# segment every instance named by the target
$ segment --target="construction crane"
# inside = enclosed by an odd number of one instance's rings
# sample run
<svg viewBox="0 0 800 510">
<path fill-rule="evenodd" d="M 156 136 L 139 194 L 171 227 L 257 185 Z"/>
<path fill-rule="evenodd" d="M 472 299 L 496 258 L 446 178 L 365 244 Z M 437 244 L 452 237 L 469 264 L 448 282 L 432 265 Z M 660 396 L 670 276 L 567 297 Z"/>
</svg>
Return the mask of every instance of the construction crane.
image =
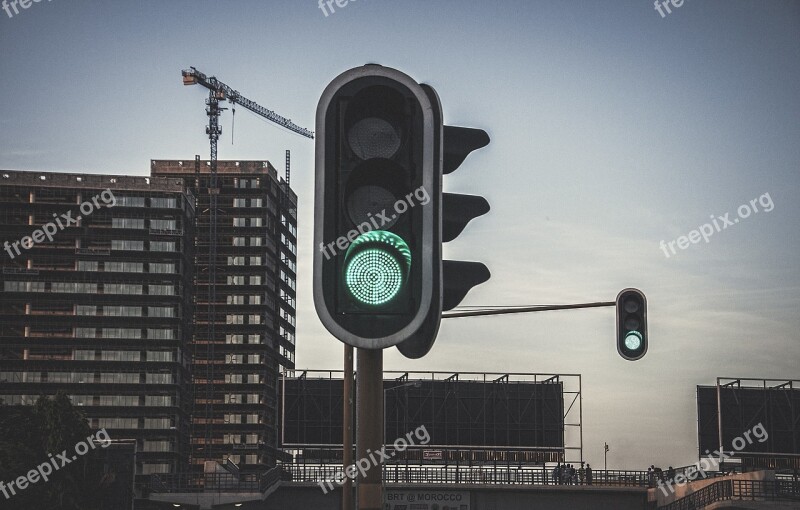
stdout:
<svg viewBox="0 0 800 510">
<path fill-rule="evenodd" d="M 209 95 L 206 101 L 206 112 L 209 120 L 206 132 L 210 141 L 210 176 L 208 188 L 209 202 L 208 317 L 206 364 L 205 429 L 204 458 L 210 460 L 209 448 L 212 441 L 215 357 L 216 281 L 217 245 L 217 213 L 219 189 L 217 171 L 217 148 L 222 129 L 218 119 L 225 109 L 220 106 L 220 102 L 227 101 L 234 107 L 238 104 L 258 115 L 276 124 L 302 136 L 313 139 L 314 133 L 295 124 L 291 121 L 243 96 L 237 91 L 212 76 L 207 76 L 193 67 L 182 71 L 183 85 L 201 85 L 209 90 Z M 289 186 L 289 156 L 287 150 L 286 163 L 286 194 Z M 195 162 L 196 184 L 199 192 L 199 156 Z"/>
</svg>

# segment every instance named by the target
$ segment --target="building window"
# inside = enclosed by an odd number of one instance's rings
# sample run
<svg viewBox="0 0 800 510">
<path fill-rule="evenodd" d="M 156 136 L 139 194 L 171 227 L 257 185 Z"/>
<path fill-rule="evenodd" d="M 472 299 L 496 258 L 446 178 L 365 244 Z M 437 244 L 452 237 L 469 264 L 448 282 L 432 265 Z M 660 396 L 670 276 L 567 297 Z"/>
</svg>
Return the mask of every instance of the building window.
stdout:
<svg viewBox="0 0 800 510">
<path fill-rule="evenodd" d="M 73 359 L 79 361 L 91 361 L 95 360 L 95 351 L 89 350 L 75 350 L 73 353 Z"/>
<path fill-rule="evenodd" d="M 11 281 L 5 281 L 4 284 L 4 290 L 8 292 L 45 292 L 45 282 L 33 282 Z"/>
<path fill-rule="evenodd" d="M 138 339 L 142 338 L 141 331 L 140 329 L 126 328 L 102 328 L 102 337 L 110 339 Z"/>
<path fill-rule="evenodd" d="M 262 277 L 260 276 L 250 276 L 249 279 L 249 285 L 261 285 L 262 283 Z"/>
<path fill-rule="evenodd" d="M 226 344 L 242 344 L 243 342 L 243 335 L 237 334 L 226 334 Z"/>
<path fill-rule="evenodd" d="M 175 290 L 174 285 L 148 285 L 148 295 L 160 295 L 162 296 L 175 295 Z"/>
<path fill-rule="evenodd" d="M 144 229 L 144 219 L 132 218 L 112 218 L 112 227 L 115 228 L 140 229 Z"/>
<path fill-rule="evenodd" d="M 234 198 L 233 201 L 233 207 L 246 207 L 246 199 L 244 198 Z"/>
<path fill-rule="evenodd" d="M 262 218 L 258 217 L 251 217 L 250 220 L 250 227 L 261 227 L 263 223 Z"/>
<path fill-rule="evenodd" d="M 227 276 L 227 284 L 230 285 L 244 285 L 245 280 L 245 276 L 240 276 L 231 275 Z"/>
<path fill-rule="evenodd" d="M 258 246 L 262 246 L 262 238 L 260 237 L 250 237 L 250 246 L 256 247 Z"/>
<path fill-rule="evenodd" d="M 76 315 L 93 316 L 97 314 L 97 306 L 89 305 L 76 305 Z"/>
<path fill-rule="evenodd" d="M 177 208 L 177 200 L 174 198 L 150 198 L 151 207 L 156 208 Z"/>
<path fill-rule="evenodd" d="M 154 464 L 146 463 L 142 465 L 142 474 L 146 475 L 157 474 L 170 474 L 170 465 L 166 463 L 160 463 Z"/>
<path fill-rule="evenodd" d="M 144 241 L 126 240 L 112 240 L 111 245 L 111 249 L 114 250 L 142 251 L 144 250 Z"/>
<path fill-rule="evenodd" d="M 144 429 L 167 429 L 171 427 L 171 418 L 145 418 Z"/>
<path fill-rule="evenodd" d="M 134 284 L 119 284 L 106 283 L 104 286 L 104 294 L 119 294 L 138 295 L 142 295 L 142 285 Z"/>
<path fill-rule="evenodd" d="M 51 285 L 51 292 L 56 293 L 97 293 L 97 284 L 91 283 L 65 282 L 53 282 Z"/>
<path fill-rule="evenodd" d="M 82 271 L 98 271 L 98 265 L 99 267 L 98 261 L 85 261 L 79 260 L 77 263 L 77 270 Z"/>
<path fill-rule="evenodd" d="M 148 307 L 148 317 L 152 317 L 169 318 L 175 317 L 174 311 L 174 307 Z"/>
<path fill-rule="evenodd" d="M 101 395 L 99 399 L 99 405 L 104 406 L 126 406 L 126 407 L 139 405 L 139 396 L 130 396 L 108 395 Z"/>
<path fill-rule="evenodd" d="M 138 429 L 139 422 L 138 418 L 98 418 L 99 428 L 120 429 Z"/>
<path fill-rule="evenodd" d="M 138 384 L 140 381 L 140 375 L 137 373 L 126 373 L 114 372 L 112 373 L 101 373 L 101 383 L 116 384 Z"/>
<path fill-rule="evenodd" d="M 173 380 L 171 373 L 146 373 L 146 384 L 172 384 Z"/>
<path fill-rule="evenodd" d="M 139 351 L 101 351 L 101 360 L 106 361 L 136 362 L 140 362 L 140 355 Z"/>
<path fill-rule="evenodd" d="M 263 201 L 263 199 L 261 198 L 253 198 L 252 200 L 251 198 L 250 206 L 253 207 L 262 207 Z"/>
<path fill-rule="evenodd" d="M 227 296 L 227 304 L 232 305 L 243 305 L 244 303 L 244 296 L 236 296 L 231 295 Z"/>
<path fill-rule="evenodd" d="M 240 414 L 225 414 L 224 417 L 224 423 L 237 424 L 241 424 L 242 422 L 242 415 Z"/>
<path fill-rule="evenodd" d="M 125 317 L 142 316 L 142 307 L 122 306 L 103 306 L 103 315 L 108 316 L 123 316 Z"/>
<path fill-rule="evenodd" d="M 260 305 L 261 303 L 261 296 L 259 295 L 251 295 L 249 298 L 249 304 L 254 305 Z"/>
<path fill-rule="evenodd" d="M 230 255 L 227 259 L 227 264 L 230 266 L 244 266 L 245 264 L 245 257 L 241 256 L 237 257 L 230 257 Z"/>
<path fill-rule="evenodd" d="M 173 353 L 170 351 L 147 351 L 147 358 L 146 358 L 148 362 L 173 362 Z"/>
<path fill-rule="evenodd" d="M 257 314 L 253 314 L 249 315 L 249 324 L 261 324 L 261 316 Z"/>
<path fill-rule="evenodd" d="M 226 324 L 244 324 L 244 316 L 242 315 L 226 315 Z"/>
<path fill-rule="evenodd" d="M 152 406 L 165 407 L 172 406 L 172 396 L 162 396 L 145 396 L 145 406 Z"/>
<path fill-rule="evenodd" d="M 176 251 L 176 243 L 172 241 L 150 241 L 150 251 L 159 252 L 172 252 Z"/>
<path fill-rule="evenodd" d="M 172 274 L 176 273 L 176 265 L 173 263 L 149 263 L 149 272 L 155 274 Z"/>
<path fill-rule="evenodd" d="M 147 331 L 147 338 L 153 340 L 171 340 L 175 339 L 174 329 L 159 329 L 149 328 Z"/>
<path fill-rule="evenodd" d="M 143 197 L 125 196 L 116 197 L 116 206 L 137 207 L 145 207 L 145 198 Z"/>
<path fill-rule="evenodd" d="M 245 238 L 243 237 L 233 237 L 232 241 L 232 245 L 236 247 L 241 247 L 245 246 Z"/>
<path fill-rule="evenodd" d="M 236 227 L 242 227 L 246 226 L 246 218 L 238 217 L 234 217 L 233 220 L 233 226 Z"/>
<path fill-rule="evenodd" d="M 150 229 L 167 230 L 176 230 L 177 226 L 176 227 L 177 223 L 175 219 L 150 219 Z"/>
<path fill-rule="evenodd" d="M 134 272 L 139 273 L 143 272 L 143 263 L 127 262 L 104 262 L 104 271 L 109 272 Z"/>
</svg>

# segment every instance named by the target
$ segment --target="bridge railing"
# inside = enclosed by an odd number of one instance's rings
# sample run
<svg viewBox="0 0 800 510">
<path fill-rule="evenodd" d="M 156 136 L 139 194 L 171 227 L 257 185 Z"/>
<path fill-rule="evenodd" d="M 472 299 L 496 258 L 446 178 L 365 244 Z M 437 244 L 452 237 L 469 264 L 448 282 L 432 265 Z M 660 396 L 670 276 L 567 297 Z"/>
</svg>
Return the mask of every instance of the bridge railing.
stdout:
<svg viewBox="0 0 800 510">
<path fill-rule="evenodd" d="M 788 481 L 739 480 L 720 480 L 682 498 L 678 499 L 667 505 L 658 508 L 661 510 L 693 510 L 704 507 L 713 503 L 726 500 L 760 500 L 767 501 L 790 500 L 800 501 L 800 482 Z"/>
<path fill-rule="evenodd" d="M 383 468 L 383 477 L 386 483 L 496 484 L 501 485 L 582 485 L 639 487 L 648 487 L 647 471 L 625 471 L 619 470 L 593 471 L 591 481 L 585 473 L 582 478 L 577 471 L 572 479 L 553 480 L 552 468 L 537 466 L 484 465 L 480 466 L 385 464 Z M 333 480 L 337 473 L 342 472 L 342 466 L 334 464 L 287 464 L 280 465 L 292 482 L 309 482 L 316 483 Z"/>
</svg>

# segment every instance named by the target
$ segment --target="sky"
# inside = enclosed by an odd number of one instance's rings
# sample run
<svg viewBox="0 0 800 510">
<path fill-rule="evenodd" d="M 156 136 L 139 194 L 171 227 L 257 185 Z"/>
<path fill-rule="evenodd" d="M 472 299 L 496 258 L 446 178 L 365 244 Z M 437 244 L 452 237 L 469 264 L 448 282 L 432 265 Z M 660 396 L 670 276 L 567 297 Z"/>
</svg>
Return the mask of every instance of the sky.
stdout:
<svg viewBox="0 0 800 510">
<path fill-rule="evenodd" d="M 180 70 L 192 65 L 302 126 L 314 130 L 316 104 L 325 86 L 342 71 L 371 62 L 393 67 L 437 88 L 448 124 L 484 128 L 493 140 L 445 179 L 445 191 L 484 195 L 493 208 L 444 249 L 446 258 L 483 261 L 491 270 L 492 279 L 470 292 L 463 306 L 528 305 L 612 301 L 623 287 L 640 287 L 648 297 L 649 351 L 639 362 L 624 361 L 616 352 L 613 308 L 444 320 L 431 354 L 409 361 L 392 348 L 385 351 L 385 370 L 569 373 L 582 374 L 584 458 L 595 467 L 603 466 L 603 442 L 609 443 L 609 469 L 643 469 L 652 464 L 681 466 L 697 461 L 696 385 L 713 385 L 717 377 L 800 379 L 800 279 L 798 275 L 800 208 L 800 3 L 792 1 L 688 0 L 662 16 L 649 0 L 591 1 L 353 0 L 326 16 L 314 0 L 140 0 L 136 1 L 44 0 L 10 15 L 0 12 L 0 169 L 149 175 L 149 160 L 208 158 L 203 88 L 182 86 Z M 231 112 L 224 114 L 219 159 L 268 160 L 282 171 L 285 149 L 292 150 L 292 186 L 299 197 L 297 368 L 341 369 L 342 345 L 319 323 L 312 301 L 314 142 L 282 129 L 240 108 L 231 142 Z M 716 219 L 720 229 L 684 249 L 675 240 Z M 733 223 L 721 228 L 726 212 Z"/>
</svg>

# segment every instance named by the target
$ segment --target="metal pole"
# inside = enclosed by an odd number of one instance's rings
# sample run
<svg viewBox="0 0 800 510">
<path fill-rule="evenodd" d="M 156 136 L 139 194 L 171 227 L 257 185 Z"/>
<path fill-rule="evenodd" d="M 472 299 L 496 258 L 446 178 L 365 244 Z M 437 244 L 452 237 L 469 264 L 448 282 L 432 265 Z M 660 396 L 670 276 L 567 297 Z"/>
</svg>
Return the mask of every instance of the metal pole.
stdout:
<svg viewBox="0 0 800 510">
<path fill-rule="evenodd" d="M 549 305 L 525 307 L 508 308 L 504 308 L 446 313 L 442 314 L 442 318 L 472 317 L 477 316 L 498 315 L 518 313 L 524 313 L 546 311 L 576 309 L 604 307 L 616 306 L 616 302 L 595 302 L 590 303 L 559 305 Z"/>
<path fill-rule="evenodd" d="M 352 442 L 353 438 L 352 431 L 353 401 L 352 394 L 353 372 L 353 346 L 344 343 L 344 347 L 343 406 L 343 472 L 346 472 L 348 466 L 353 465 L 352 450 Z M 353 502 L 352 479 L 349 477 L 345 477 L 342 492 L 342 510 L 353 510 Z"/>
<path fill-rule="evenodd" d="M 717 413 L 718 424 L 718 434 L 719 450 L 720 454 L 722 453 L 724 448 L 723 441 L 723 429 L 722 425 L 721 404 L 721 394 L 720 379 L 718 376 L 716 379 Z M 721 454 L 717 462 L 721 463 L 723 458 Z M 719 466 L 718 469 L 722 470 L 722 466 Z"/>
<path fill-rule="evenodd" d="M 358 348 L 357 353 L 357 396 L 356 453 L 359 460 L 363 459 L 370 460 L 370 453 L 381 450 L 383 443 L 384 428 L 383 407 L 383 353 L 381 349 L 374 350 Z M 381 487 L 381 467 L 371 464 L 363 477 L 359 471 L 358 477 L 357 498 L 358 510 L 382 510 L 383 504 L 383 499 Z"/>
</svg>

